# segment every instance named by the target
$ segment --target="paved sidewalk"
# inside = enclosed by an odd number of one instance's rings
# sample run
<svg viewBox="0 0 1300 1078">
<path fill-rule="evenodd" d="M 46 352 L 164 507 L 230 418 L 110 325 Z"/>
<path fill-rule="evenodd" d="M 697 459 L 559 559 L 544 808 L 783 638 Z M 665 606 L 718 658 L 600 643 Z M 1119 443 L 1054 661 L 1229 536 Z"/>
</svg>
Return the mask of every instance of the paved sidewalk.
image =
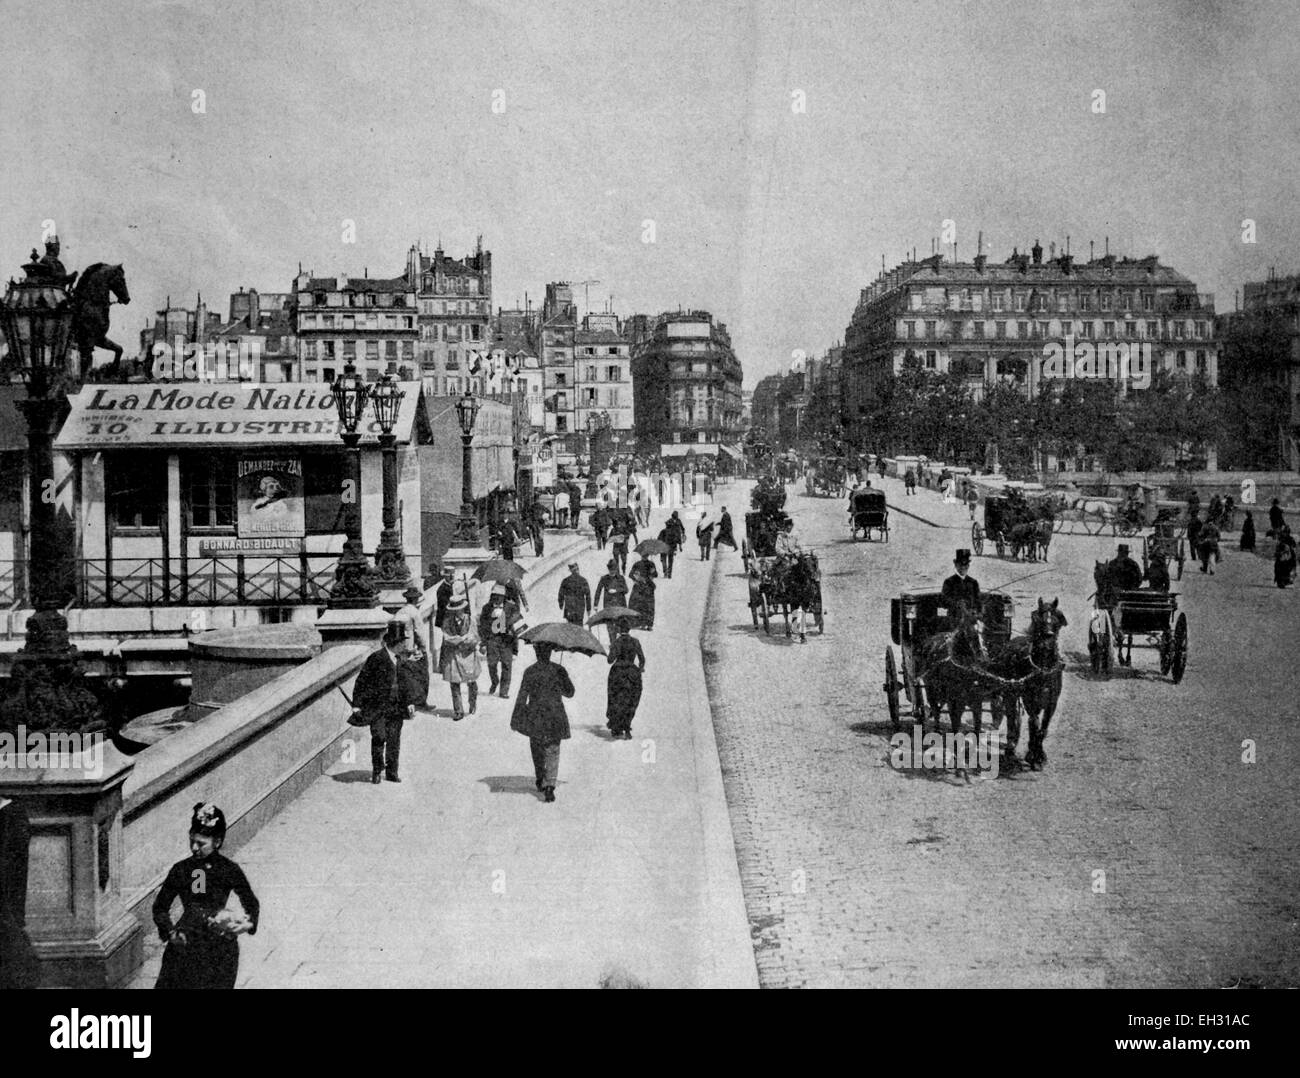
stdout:
<svg viewBox="0 0 1300 1078">
<path fill-rule="evenodd" d="M 235 854 L 263 904 L 259 934 L 241 939 L 240 987 L 593 987 L 602 983 L 664 987 L 758 985 L 703 677 L 699 637 L 714 563 L 700 563 L 692 553 L 679 561 L 673 579 L 659 581 L 656 630 L 640 634 L 649 662 L 633 741 L 610 742 L 604 724 L 606 663 L 603 658 L 563 657 L 578 690 L 568 707 L 573 737 L 563 744 L 556 803 L 544 804 L 534 787 L 527 740 L 507 728 L 513 701 L 481 695 L 479 713 L 453 724 L 447 687 L 439 685 L 440 713 L 419 713 L 403 732 L 402 784 L 370 784 L 368 735 L 359 736 L 352 752 Z M 559 568 L 529 582 L 530 623 L 556 618 Z M 588 534 L 580 563 L 593 588 L 607 559 Z M 161 946 L 154 938 L 135 986 L 148 988 L 156 978 Z M 515 687 L 533 652 L 523 645 L 513 677 Z M 658 513 L 648 534 L 657 534 L 663 514 Z"/>
</svg>

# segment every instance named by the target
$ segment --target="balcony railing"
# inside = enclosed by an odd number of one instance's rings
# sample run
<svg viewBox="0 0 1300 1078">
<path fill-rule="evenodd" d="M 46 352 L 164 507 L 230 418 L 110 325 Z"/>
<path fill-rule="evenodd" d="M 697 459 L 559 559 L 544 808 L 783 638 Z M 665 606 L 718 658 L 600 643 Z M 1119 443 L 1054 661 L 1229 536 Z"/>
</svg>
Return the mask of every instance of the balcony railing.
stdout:
<svg viewBox="0 0 1300 1078">
<path fill-rule="evenodd" d="M 76 563 L 72 588 L 75 606 L 95 608 L 104 607 L 261 605 L 325 605 L 329 599 L 339 554 L 301 554 L 280 556 L 242 555 L 192 558 L 185 562 L 160 558 L 80 559 Z M 0 560 L 0 603 L 9 606 L 26 601 L 25 584 L 17 562 Z M 414 579 L 420 580 L 419 558 L 411 557 L 407 561 Z"/>
</svg>

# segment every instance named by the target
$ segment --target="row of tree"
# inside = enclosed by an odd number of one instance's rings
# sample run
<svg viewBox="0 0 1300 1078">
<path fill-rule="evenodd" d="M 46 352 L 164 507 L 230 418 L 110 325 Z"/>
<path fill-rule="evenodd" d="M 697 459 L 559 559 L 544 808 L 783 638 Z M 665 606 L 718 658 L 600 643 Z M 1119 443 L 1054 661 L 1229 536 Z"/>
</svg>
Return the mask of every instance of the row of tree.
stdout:
<svg viewBox="0 0 1300 1078">
<path fill-rule="evenodd" d="M 1029 474 L 1048 452 L 1060 458 L 1092 457 L 1110 471 L 1148 471 L 1172 464 L 1189 468 L 1203 467 L 1205 447 L 1218 441 L 1224 432 L 1224 400 L 1203 378 L 1156 372 L 1149 388 L 1121 394 L 1116 383 L 1103 380 L 1067 380 L 1047 386 L 1032 401 L 1015 384 L 999 383 L 975 387 L 959 373 L 930 371 L 911 356 L 896 377 L 880 382 L 863 418 L 866 444 L 850 448 L 885 453 L 913 452 L 954 463 L 983 467 L 989 445 L 996 445 L 1000 464 L 1010 475 Z M 806 410 L 801 435 L 806 442 L 827 444 L 846 440 L 840 417 L 813 398 Z"/>
</svg>

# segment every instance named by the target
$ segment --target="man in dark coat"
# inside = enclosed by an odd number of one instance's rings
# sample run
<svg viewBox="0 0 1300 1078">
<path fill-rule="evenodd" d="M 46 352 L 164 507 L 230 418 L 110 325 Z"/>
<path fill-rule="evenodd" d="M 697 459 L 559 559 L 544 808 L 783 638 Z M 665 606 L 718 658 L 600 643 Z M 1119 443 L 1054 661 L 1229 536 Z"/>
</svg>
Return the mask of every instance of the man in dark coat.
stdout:
<svg viewBox="0 0 1300 1078">
<path fill-rule="evenodd" d="M 724 505 L 721 510 L 721 515 L 714 543 L 714 550 L 726 543 L 734 551 L 738 549 L 734 536 L 732 519 Z"/>
<path fill-rule="evenodd" d="M 575 483 L 568 483 L 568 489 L 570 496 L 570 517 L 572 529 L 576 531 L 579 527 L 582 504 L 582 489 Z"/>
<path fill-rule="evenodd" d="M 513 561 L 515 548 L 519 544 L 521 537 L 519 531 L 512 518 L 506 517 L 501 523 L 498 535 L 499 551 L 502 558 Z"/>
<path fill-rule="evenodd" d="M 619 572 L 626 572 L 629 542 L 635 540 L 637 535 L 633 515 L 631 509 L 618 509 L 615 515 L 610 535 L 610 540 L 612 547 L 612 556 L 619 564 Z"/>
<path fill-rule="evenodd" d="M 1109 576 L 1114 587 L 1119 590 L 1136 590 L 1140 588 L 1143 578 L 1142 569 L 1130 555 L 1130 548 L 1128 544 L 1119 544 L 1117 548 L 1117 555 L 1109 564 Z"/>
<path fill-rule="evenodd" d="M 582 625 L 592 608 L 591 590 L 589 584 L 580 573 L 578 562 L 569 563 L 570 574 L 561 581 L 557 600 L 561 611 L 566 620 L 572 623 Z"/>
<path fill-rule="evenodd" d="M 1269 529 L 1266 533 L 1266 537 L 1275 537 L 1284 525 L 1284 518 L 1283 511 L 1280 506 L 1278 498 L 1273 498 L 1269 513 Z"/>
<path fill-rule="evenodd" d="M 1213 575 L 1214 570 L 1211 564 L 1211 557 L 1217 563 L 1220 559 L 1219 545 L 1220 535 L 1219 530 L 1213 518 L 1203 525 L 1198 534 L 1198 543 L 1195 554 L 1201 559 L 1201 572 Z"/>
<path fill-rule="evenodd" d="M 574 697 L 575 690 L 567 671 L 561 666 L 550 661 L 552 646 L 540 643 L 533 646 L 538 660 L 524 671 L 510 724 L 511 729 L 529 738 L 537 789 L 542 792 L 545 802 L 554 802 L 561 742 L 571 736 L 563 699 Z"/>
<path fill-rule="evenodd" d="M 378 784 L 383 776 L 393 782 L 401 782 L 398 772 L 401 742 L 402 724 L 414 714 L 416 700 L 410 699 L 406 679 L 399 676 L 399 660 L 403 637 L 401 623 L 390 623 L 380 648 L 368 657 L 357 677 L 353 695 L 353 706 L 371 726 L 372 783 Z"/>
<path fill-rule="evenodd" d="M 1275 551 L 1274 569 L 1275 583 L 1278 588 L 1285 588 L 1289 586 L 1296 569 L 1297 559 L 1297 546 L 1288 526 L 1284 524 L 1278 530 Z"/>
<path fill-rule="evenodd" d="M 950 617 L 957 617 L 962 608 L 978 617 L 982 611 L 981 593 L 978 582 L 968 574 L 971 563 L 971 552 L 967 549 L 958 549 L 954 561 L 956 572 L 943 582 L 940 602 L 948 609 Z"/>
<path fill-rule="evenodd" d="M 490 598 L 480 612 L 478 629 L 481 646 L 485 653 L 490 682 L 489 693 L 498 692 L 501 698 L 508 698 L 512 671 L 513 658 L 517 651 L 517 633 L 523 629 L 519 606 L 509 598 L 507 586 L 503 583 L 495 583 L 492 588 Z"/>
</svg>

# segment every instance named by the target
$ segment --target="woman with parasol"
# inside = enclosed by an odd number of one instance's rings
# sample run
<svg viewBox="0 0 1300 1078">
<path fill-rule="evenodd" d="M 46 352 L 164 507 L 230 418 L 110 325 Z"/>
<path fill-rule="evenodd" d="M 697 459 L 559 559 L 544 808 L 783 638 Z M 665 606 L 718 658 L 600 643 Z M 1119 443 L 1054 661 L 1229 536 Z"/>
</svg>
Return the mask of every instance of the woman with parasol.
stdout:
<svg viewBox="0 0 1300 1078">
<path fill-rule="evenodd" d="M 630 575 L 634 583 L 628 603 L 634 609 L 641 615 L 641 627 L 647 631 L 652 631 L 655 614 L 655 594 L 658 571 L 648 553 L 642 553 L 639 560 L 631 569 Z"/>
<path fill-rule="evenodd" d="M 647 664 L 641 644 L 630 633 L 630 619 L 623 617 L 615 621 L 615 635 L 607 660 L 610 666 L 607 684 L 607 726 L 611 732 L 611 739 L 631 739 L 631 724 L 642 694 L 642 674 Z"/>
</svg>

